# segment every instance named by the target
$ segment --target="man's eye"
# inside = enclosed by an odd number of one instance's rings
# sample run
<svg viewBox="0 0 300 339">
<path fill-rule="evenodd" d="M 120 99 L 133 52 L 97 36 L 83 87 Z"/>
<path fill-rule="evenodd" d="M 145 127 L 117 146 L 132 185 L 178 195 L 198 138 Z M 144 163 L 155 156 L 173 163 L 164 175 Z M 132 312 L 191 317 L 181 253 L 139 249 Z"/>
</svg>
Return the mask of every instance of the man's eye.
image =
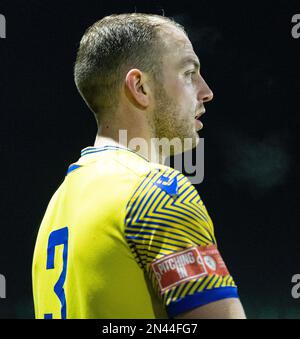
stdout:
<svg viewBox="0 0 300 339">
<path fill-rule="evenodd" d="M 196 71 L 188 71 L 190 72 L 186 72 L 185 74 L 187 77 L 191 77 L 196 74 Z"/>
</svg>

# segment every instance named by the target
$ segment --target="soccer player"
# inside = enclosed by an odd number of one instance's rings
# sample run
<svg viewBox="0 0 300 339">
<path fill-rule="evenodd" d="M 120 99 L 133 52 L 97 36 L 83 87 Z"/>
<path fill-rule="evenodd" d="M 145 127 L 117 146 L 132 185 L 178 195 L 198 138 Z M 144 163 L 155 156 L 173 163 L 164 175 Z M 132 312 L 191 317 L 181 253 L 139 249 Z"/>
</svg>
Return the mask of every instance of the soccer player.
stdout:
<svg viewBox="0 0 300 339">
<path fill-rule="evenodd" d="M 244 318 L 245 314 L 239 299 L 236 286 L 218 250 L 212 221 L 203 202 L 195 188 L 182 173 L 163 164 L 165 158 L 176 151 L 176 147 L 169 151 L 158 149 L 150 151 L 153 140 L 190 139 L 192 148 L 199 143 L 198 131 L 204 126 L 198 119 L 204 112 L 204 104 L 212 99 L 214 95 L 200 74 L 199 60 L 183 27 L 170 18 L 157 15 L 133 13 L 107 16 L 87 29 L 80 43 L 74 70 L 75 82 L 82 97 L 95 115 L 98 127 L 95 145 L 82 149 L 81 156 L 76 163 L 70 165 L 63 182 L 51 199 L 40 227 L 35 247 L 32 270 L 35 314 L 38 318 Z M 121 130 L 126 131 L 128 140 L 142 140 L 139 150 L 130 147 L 118 137 Z"/>
</svg>

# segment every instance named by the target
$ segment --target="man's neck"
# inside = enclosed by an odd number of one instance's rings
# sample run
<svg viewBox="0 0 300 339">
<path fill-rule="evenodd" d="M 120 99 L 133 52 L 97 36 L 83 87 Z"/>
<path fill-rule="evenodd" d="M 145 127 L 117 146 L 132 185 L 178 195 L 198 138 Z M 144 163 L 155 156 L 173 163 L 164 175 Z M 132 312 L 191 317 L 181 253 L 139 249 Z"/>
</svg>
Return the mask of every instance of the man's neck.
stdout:
<svg viewBox="0 0 300 339">
<path fill-rule="evenodd" d="M 109 146 L 113 145 L 111 146 L 128 147 L 125 145 L 123 145 L 111 138 L 102 136 L 97 134 L 94 145 L 94 147 L 101 147 L 109 145 Z"/>
<path fill-rule="evenodd" d="M 130 138 L 128 141 L 126 137 L 122 138 L 122 137 L 117 140 L 114 138 L 97 134 L 96 137 L 94 144 L 94 147 L 100 147 L 107 146 L 107 145 L 120 147 L 127 148 L 133 151 L 139 155 L 147 159 L 148 161 L 157 163 L 164 164 L 165 162 L 166 157 L 162 155 L 159 156 L 158 151 L 156 151 L 155 147 L 152 143 L 151 145 L 151 140 L 143 140 L 145 141 L 141 147 L 139 147 L 135 142 L 135 146 L 137 146 L 132 148 L 130 144 Z"/>
</svg>

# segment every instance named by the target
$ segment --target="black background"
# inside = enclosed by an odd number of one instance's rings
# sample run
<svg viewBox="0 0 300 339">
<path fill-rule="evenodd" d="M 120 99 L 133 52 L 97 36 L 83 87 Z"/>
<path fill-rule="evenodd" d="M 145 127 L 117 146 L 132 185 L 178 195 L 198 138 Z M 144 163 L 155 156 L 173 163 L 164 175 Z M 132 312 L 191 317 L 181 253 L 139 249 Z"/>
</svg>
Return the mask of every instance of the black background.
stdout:
<svg viewBox="0 0 300 339">
<path fill-rule="evenodd" d="M 0 0 L 0 13 L 5 15 L 7 23 L 7 38 L 0 39 L 1 185 L 0 271 L 5 276 L 7 284 L 7 299 L 0 299 L 0 318 L 30 318 L 34 317 L 31 287 L 31 262 L 38 227 L 51 196 L 63 179 L 68 165 L 77 160 L 81 149 L 93 144 L 96 131 L 94 119 L 77 92 L 73 79 L 73 65 L 81 36 L 87 27 L 104 16 L 114 13 L 137 12 L 164 14 L 172 17 L 185 26 L 201 62 L 203 75 L 214 92 L 214 100 L 206 106 L 207 111 L 203 119 L 205 127 L 201 134 L 205 141 L 205 180 L 197 187 L 214 223 L 217 239 L 223 256 L 239 288 L 239 293 L 249 318 L 300 318 L 300 301 L 291 297 L 292 276 L 300 272 L 300 241 L 296 154 L 298 146 L 300 79 L 300 39 L 294 39 L 291 34 L 293 14 L 300 13 L 299 1 L 279 1 L 275 2 L 255 1 L 183 1 L 176 4 L 171 1 L 68 1 Z"/>
</svg>

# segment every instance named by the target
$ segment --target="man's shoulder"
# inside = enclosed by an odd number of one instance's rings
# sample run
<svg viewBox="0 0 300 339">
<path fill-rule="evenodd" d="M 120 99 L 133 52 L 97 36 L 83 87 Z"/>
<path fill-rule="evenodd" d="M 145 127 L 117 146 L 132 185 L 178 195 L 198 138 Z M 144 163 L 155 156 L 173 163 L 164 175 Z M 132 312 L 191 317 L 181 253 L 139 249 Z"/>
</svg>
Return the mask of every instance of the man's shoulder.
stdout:
<svg viewBox="0 0 300 339">
<path fill-rule="evenodd" d="M 172 178 L 180 176 L 181 177 L 185 177 L 181 172 L 166 165 L 148 161 L 148 160 L 137 154 L 132 152 L 116 152 L 114 156 L 114 162 L 121 172 L 125 173 L 126 172 L 135 180 L 140 183 L 144 181 L 151 182 L 160 182 L 161 180 L 165 182 L 172 180 Z"/>
<path fill-rule="evenodd" d="M 83 155 L 76 164 L 89 167 L 91 171 L 101 176 L 116 176 L 121 178 L 128 177 L 138 180 L 146 176 L 151 172 L 162 172 L 177 171 L 165 165 L 151 162 L 142 156 L 134 152 L 127 149 L 116 149 L 110 148 L 105 151 L 101 149 L 93 149 L 88 151 L 90 152 L 83 153 Z"/>
<path fill-rule="evenodd" d="M 121 149 L 113 149 L 105 151 L 94 149 L 89 149 L 75 164 L 76 168 L 82 168 L 77 173 L 80 175 L 75 179 L 74 184 L 77 182 L 82 182 L 92 189 L 98 189 L 100 186 L 108 195 L 115 196 L 116 193 L 120 199 L 129 199 L 130 197 L 140 185 L 147 185 L 148 189 L 153 184 L 167 191 L 171 191 L 175 184 L 171 185 L 172 177 L 181 173 L 168 166 L 152 162 L 132 151 Z"/>
</svg>

